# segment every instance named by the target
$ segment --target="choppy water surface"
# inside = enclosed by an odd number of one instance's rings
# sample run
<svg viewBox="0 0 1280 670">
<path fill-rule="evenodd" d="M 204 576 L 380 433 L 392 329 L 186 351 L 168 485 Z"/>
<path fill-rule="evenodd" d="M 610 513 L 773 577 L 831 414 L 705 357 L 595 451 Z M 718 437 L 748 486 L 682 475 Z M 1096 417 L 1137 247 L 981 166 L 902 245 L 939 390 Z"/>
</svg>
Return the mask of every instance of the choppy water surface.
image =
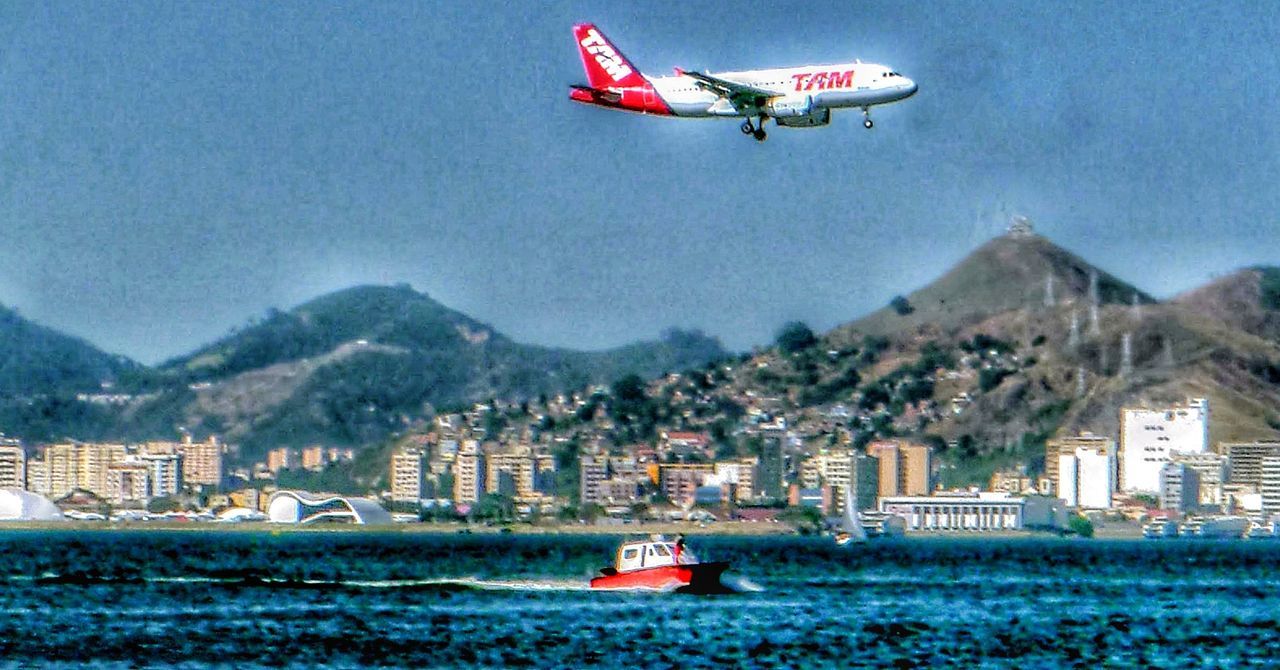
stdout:
<svg viewBox="0 0 1280 670">
<path fill-rule="evenodd" d="M 1280 542 L 1148 542 L 1003 539 L 910 539 L 837 550 L 824 540 L 800 538 L 689 538 L 701 558 L 731 561 L 745 592 L 713 596 L 594 592 L 584 588 L 589 575 L 608 560 L 619 538 L 568 536 L 444 536 L 404 533 L 0 532 L 0 666 L 145 667 L 567 666 L 572 667 L 868 666 L 891 667 L 1270 667 L 1280 654 Z"/>
</svg>

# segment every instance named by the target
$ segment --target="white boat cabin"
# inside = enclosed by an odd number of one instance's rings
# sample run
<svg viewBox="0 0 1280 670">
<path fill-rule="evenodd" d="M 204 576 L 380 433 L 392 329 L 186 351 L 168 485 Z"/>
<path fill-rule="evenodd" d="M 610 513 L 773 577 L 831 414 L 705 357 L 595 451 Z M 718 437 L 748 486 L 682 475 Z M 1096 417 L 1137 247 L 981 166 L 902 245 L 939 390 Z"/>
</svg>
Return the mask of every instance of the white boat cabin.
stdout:
<svg viewBox="0 0 1280 670">
<path fill-rule="evenodd" d="M 680 542 L 671 542 L 660 540 L 653 540 L 626 542 L 619 547 L 615 564 L 618 573 L 678 564 L 684 565 L 698 563 L 696 557 Z"/>
</svg>

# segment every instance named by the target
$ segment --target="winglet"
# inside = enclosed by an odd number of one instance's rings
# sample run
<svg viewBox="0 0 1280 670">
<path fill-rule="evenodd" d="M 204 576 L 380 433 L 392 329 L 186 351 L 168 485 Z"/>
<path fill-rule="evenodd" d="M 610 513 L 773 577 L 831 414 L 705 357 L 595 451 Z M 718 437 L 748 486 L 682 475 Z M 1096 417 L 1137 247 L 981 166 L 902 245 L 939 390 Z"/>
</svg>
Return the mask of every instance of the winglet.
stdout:
<svg viewBox="0 0 1280 670">
<path fill-rule="evenodd" d="M 674 74 L 677 76 L 682 76 L 686 73 L 683 69 L 679 67 L 675 67 L 674 70 Z"/>
</svg>

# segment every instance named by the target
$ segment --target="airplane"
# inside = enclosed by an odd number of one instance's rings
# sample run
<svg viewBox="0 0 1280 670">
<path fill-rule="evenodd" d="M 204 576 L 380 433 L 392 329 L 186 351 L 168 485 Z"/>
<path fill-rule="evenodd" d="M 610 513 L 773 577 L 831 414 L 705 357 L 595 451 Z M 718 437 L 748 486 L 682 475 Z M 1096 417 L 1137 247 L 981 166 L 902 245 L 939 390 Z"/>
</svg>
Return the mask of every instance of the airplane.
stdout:
<svg viewBox="0 0 1280 670">
<path fill-rule="evenodd" d="M 759 141 L 766 140 L 765 122 L 771 117 L 779 127 L 815 127 L 829 125 L 833 108 L 861 108 L 867 130 L 873 127 L 869 108 L 905 99 L 916 93 L 918 84 L 887 66 L 860 62 L 719 73 L 714 74 L 675 69 L 675 77 L 650 77 L 640 72 L 594 24 L 575 24 L 574 34 L 587 77 L 587 85 L 571 85 L 570 99 L 580 103 L 642 114 L 677 117 L 746 117 L 739 129 Z"/>
</svg>

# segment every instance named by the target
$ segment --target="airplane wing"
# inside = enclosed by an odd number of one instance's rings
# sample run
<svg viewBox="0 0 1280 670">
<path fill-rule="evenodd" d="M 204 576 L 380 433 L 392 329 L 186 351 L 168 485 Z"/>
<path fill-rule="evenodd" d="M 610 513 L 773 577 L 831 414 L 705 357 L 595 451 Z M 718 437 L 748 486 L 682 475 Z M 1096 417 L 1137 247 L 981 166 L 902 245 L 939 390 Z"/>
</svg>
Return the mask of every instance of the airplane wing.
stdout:
<svg viewBox="0 0 1280 670">
<path fill-rule="evenodd" d="M 758 109 L 764 106 L 768 99 L 777 96 L 775 92 L 697 72 L 684 71 L 676 68 L 677 75 L 687 76 L 694 80 L 697 86 L 727 99 L 734 107 L 740 111 L 747 109 Z"/>
</svg>

